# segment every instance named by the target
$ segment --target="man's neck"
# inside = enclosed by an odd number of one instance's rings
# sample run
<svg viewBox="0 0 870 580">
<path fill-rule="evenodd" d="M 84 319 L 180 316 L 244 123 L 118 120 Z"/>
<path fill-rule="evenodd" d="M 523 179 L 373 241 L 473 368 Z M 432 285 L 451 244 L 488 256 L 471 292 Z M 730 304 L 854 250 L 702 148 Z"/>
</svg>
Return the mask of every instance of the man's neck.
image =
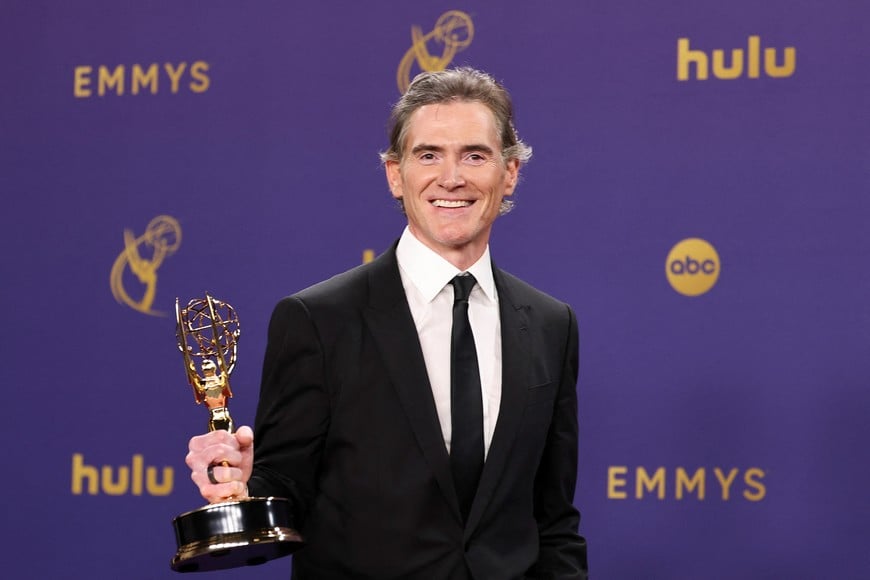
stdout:
<svg viewBox="0 0 870 580">
<path fill-rule="evenodd" d="M 461 271 L 465 272 L 480 259 L 483 255 L 487 248 L 487 242 L 474 242 L 456 247 L 429 244 L 423 237 L 419 236 L 410 228 L 409 229 L 414 238 L 440 256 Z"/>
</svg>

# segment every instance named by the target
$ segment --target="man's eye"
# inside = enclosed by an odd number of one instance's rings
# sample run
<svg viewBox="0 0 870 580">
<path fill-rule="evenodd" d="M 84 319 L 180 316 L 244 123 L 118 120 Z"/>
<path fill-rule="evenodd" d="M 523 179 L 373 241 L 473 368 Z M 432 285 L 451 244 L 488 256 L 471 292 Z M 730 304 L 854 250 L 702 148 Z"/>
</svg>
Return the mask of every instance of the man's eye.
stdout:
<svg viewBox="0 0 870 580">
<path fill-rule="evenodd" d="M 471 153 L 466 157 L 467 161 L 476 164 L 483 163 L 486 159 L 484 156 L 478 153 Z"/>
</svg>

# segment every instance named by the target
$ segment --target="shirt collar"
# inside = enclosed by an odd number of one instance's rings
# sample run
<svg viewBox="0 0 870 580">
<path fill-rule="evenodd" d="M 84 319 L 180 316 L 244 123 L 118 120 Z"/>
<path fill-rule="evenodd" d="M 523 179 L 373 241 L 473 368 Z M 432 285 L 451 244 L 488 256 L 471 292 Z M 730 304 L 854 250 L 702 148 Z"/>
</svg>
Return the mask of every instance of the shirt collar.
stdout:
<svg viewBox="0 0 870 580">
<path fill-rule="evenodd" d="M 453 265 L 417 239 L 406 225 L 398 244 L 396 254 L 399 266 L 418 290 L 427 303 L 432 301 L 438 294 L 454 277 L 462 272 Z M 479 286 L 488 300 L 497 303 L 497 298 L 488 244 L 483 254 L 467 271 L 475 277 Z"/>
</svg>

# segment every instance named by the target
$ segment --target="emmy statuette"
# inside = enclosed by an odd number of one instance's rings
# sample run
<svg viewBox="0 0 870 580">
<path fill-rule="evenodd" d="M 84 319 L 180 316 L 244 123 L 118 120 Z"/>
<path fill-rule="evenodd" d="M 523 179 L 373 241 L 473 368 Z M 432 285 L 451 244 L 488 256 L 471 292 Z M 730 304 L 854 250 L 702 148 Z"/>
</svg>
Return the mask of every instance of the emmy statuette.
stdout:
<svg viewBox="0 0 870 580">
<path fill-rule="evenodd" d="M 289 502 L 281 497 L 233 499 L 209 505 L 178 516 L 173 520 L 178 549 L 171 562 L 171 569 L 180 572 L 208 571 L 258 564 L 290 554 L 303 545 L 303 540 L 292 524 Z M 232 306 L 207 295 L 204 299 L 194 299 L 183 309 L 176 299 L 177 340 L 184 359 L 186 374 L 198 404 L 205 403 L 209 413 L 208 430 L 233 431 L 233 422 L 227 407 L 228 399 L 232 397 L 229 378 L 237 359 L 237 342 L 240 332 L 238 316 Z"/>
</svg>

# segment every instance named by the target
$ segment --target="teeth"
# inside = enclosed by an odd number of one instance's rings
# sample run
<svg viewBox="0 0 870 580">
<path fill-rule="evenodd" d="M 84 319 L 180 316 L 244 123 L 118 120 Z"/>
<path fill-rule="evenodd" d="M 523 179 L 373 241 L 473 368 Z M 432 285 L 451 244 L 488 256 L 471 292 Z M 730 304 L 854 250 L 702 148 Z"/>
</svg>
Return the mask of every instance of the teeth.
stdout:
<svg viewBox="0 0 870 580">
<path fill-rule="evenodd" d="M 432 201 L 432 204 L 438 207 L 453 208 L 463 207 L 470 206 L 472 202 L 461 200 L 448 200 L 439 199 Z"/>
</svg>

